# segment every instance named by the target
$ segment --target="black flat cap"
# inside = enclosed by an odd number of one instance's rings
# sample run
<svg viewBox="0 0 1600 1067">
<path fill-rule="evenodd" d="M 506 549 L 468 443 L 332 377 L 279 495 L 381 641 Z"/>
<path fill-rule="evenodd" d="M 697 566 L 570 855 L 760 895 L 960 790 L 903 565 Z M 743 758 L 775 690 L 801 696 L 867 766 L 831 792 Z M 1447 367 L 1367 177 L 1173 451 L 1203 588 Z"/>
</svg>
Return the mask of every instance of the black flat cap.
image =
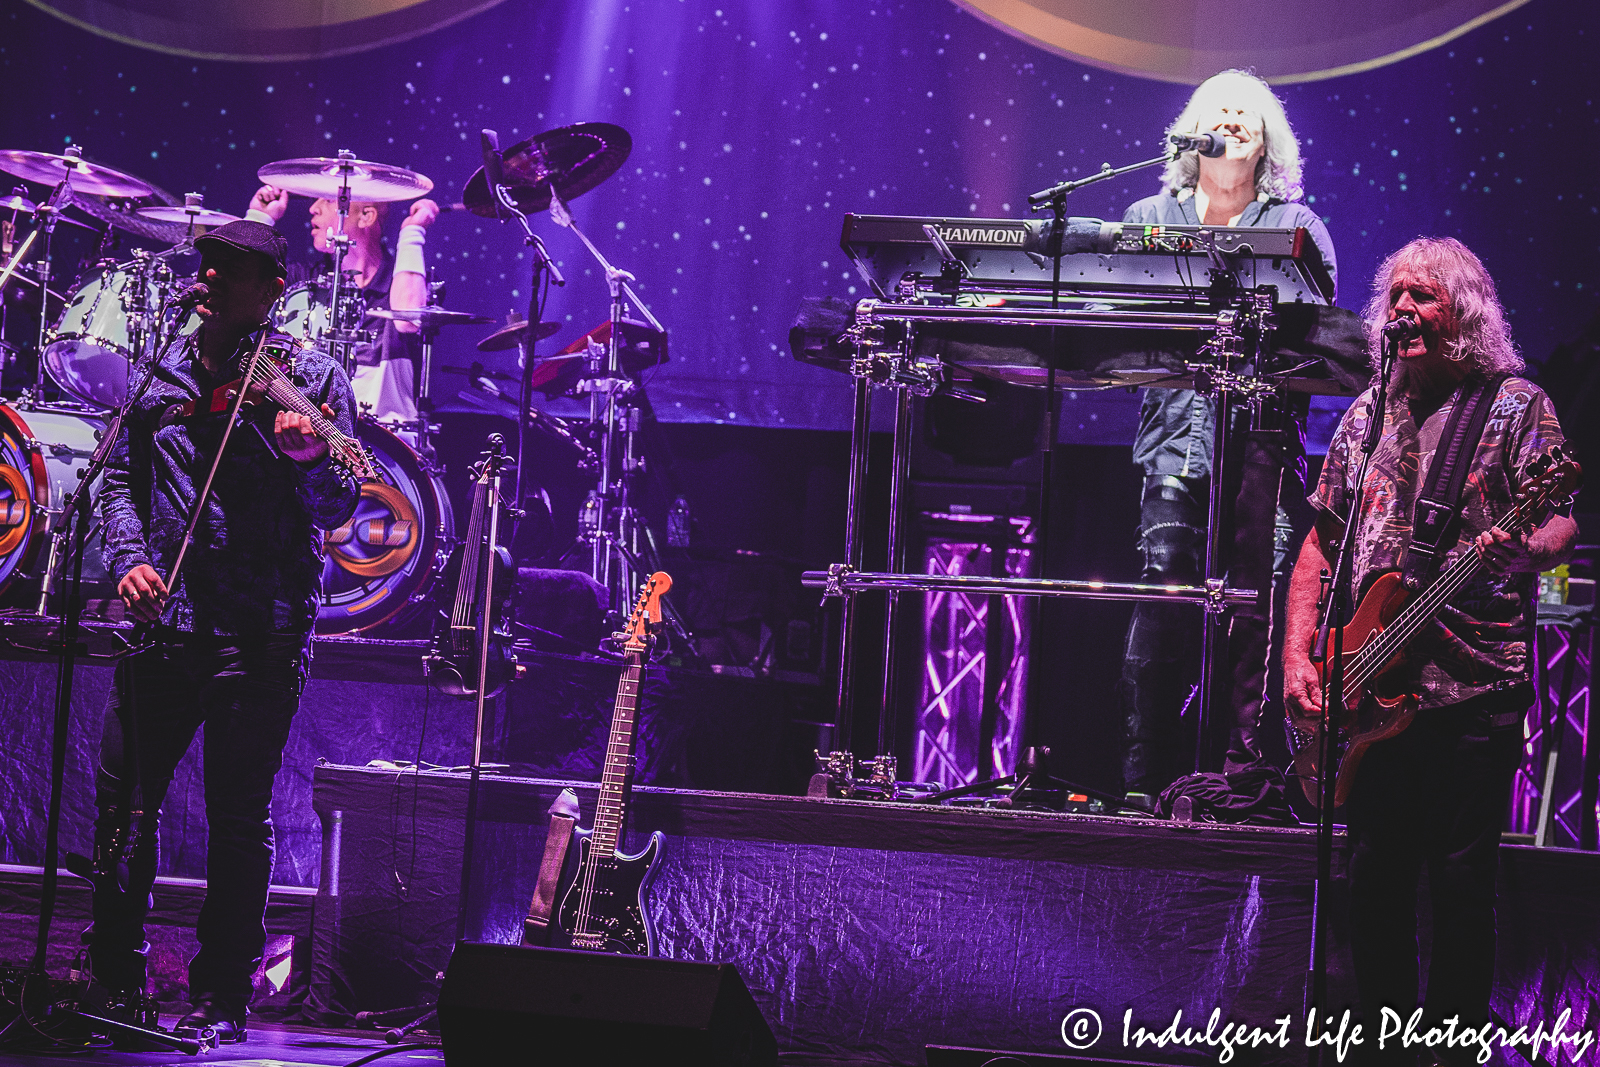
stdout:
<svg viewBox="0 0 1600 1067">
<path fill-rule="evenodd" d="M 278 278 L 287 277 L 287 241 L 274 227 L 248 220 L 240 220 L 224 224 L 195 239 L 195 245 L 203 254 L 207 243 L 215 242 L 265 257 L 271 262 Z"/>
</svg>

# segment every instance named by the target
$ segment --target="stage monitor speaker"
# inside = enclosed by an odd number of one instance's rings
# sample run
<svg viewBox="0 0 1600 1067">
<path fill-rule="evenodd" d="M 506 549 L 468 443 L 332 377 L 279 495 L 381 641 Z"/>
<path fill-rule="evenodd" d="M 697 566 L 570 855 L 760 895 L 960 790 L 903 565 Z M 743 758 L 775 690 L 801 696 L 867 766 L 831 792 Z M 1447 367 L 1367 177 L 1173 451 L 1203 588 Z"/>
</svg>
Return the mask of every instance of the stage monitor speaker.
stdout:
<svg viewBox="0 0 1600 1067">
<path fill-rule="evenodd" d="M 777 1051 L 773 1036 L 734 965 L 564 950 L 463 942 L 456 946 L 446 970 L 438 1005 L 438 1020 L 447 1067 L 507 1067 L 514 1064 L 588 1065 L 693 1064 L 709 1067 L 776 1067 Z"/>
</svg>

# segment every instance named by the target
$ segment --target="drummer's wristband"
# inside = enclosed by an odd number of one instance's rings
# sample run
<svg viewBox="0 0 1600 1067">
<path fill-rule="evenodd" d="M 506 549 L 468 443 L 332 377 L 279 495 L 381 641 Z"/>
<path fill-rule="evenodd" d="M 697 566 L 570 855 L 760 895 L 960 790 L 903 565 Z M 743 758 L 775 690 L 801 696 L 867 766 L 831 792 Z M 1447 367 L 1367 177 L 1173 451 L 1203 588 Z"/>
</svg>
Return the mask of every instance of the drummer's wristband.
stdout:
<svg viewBox="0 0 1600 1067">
<path fill-rule="evenodd" d="M 400 229 L 393 269 L 396 273 L 405 272 L 426 275 L 424 252 L 426 240 L 426 229 L 419 225 L 406 225 Z"/>
</svg>

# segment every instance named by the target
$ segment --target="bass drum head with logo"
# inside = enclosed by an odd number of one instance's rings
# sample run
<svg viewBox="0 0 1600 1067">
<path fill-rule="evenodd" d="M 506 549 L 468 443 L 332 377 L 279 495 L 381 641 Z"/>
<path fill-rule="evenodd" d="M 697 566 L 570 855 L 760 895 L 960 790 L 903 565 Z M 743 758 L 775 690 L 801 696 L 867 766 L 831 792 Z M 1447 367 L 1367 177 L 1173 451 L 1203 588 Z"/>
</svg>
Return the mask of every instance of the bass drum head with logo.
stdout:
<svg viewBox="0 0 1600 1067">
<path fill-rule="evenodd" d="M 86 469 L 97 443 L 94 435 L 106 426 L 101 419 L 68 412 L 33 410 L 19 411 L 0 403 L 0 595 L 25 590 L 30 597 L 38 591 L 38 580 L 48 559 L 50 515 L 59 513 L 66 499 L 79 485 L 78 471 Z M 82 573 L 84 583 L 107 583 L 99 537 L 91 537 L 85 545 Z M 100 492 L 99 480 L 91 488 L 91 512 Z"/>
<path fill-rule="evenodd" d="M 315 632 L 325 635 L 362 631 L 387 623 L 393 629 L 428 611 L 427 589 L 442 567 L 454 536 L 452 513 L 440 479 L 426 469 L 417 453 L 389 430 L 365 417 L 357 423 L 359 441 L 371 452 L 382 481 L 363 483 L 356 512 L 344 526 L 324 534 L 323 592 Z"/>
</svg>

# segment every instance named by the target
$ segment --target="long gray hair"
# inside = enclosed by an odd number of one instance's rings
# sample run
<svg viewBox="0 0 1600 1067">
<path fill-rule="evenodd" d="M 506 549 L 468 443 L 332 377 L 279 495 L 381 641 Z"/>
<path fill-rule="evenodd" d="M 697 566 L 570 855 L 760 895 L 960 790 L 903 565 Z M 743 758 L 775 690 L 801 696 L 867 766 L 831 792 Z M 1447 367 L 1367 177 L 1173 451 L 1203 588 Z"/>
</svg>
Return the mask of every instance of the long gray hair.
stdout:
<svg viewBox="0 0 1600 1067">
<path fill-rule="evenodd" d="M 1281 102 L 1263 80 L 1248 70 L 1230 69 L 1212 76 L 1198 86 L 1183 110 L 1167 129 L 1167 134 L 1198 134 L 1200 120 L 1215 106 L 1214 102 L 1219 94 L 1232 106 L 1241 106 L 1258 114 L 1263 122 L 1265 150 L 1255 169 L 1256 191 L 1287 201 L 1300 200 L 1303 194 L 1301 182 L 1302 168 L 1299 145 Z M 1172 194 L 1197 186 L 1199 173 L 1199 154 L 1191 149 L 1167 164 L 1162 177 L 1164 188 Z"/>
<path fill-rule="evenodd" d="M 1376 374 L 1381 362 L 1382 326 L 1389 320 L 1391 287 L 1400 271 L 1408 269 L 1427 277 L 1442 288 L 1458 321 L 1458 336 L 1446 346 L 1445 356 L 1453 360 L 1470 360 L 1472 370 L 1481 375 L 1520 374 L 1526 366 L 1512 339 L 1494 281 L 1478 257 L 1461 242 L 1453 238 L 1418 237 L 1384 259 L 1375 276 L 1371 296 L 1363 312 L 1368 334 L 1369 360 Z M 1395 371 L 1403 383 L 1404 360 Z"/>
</svg>

